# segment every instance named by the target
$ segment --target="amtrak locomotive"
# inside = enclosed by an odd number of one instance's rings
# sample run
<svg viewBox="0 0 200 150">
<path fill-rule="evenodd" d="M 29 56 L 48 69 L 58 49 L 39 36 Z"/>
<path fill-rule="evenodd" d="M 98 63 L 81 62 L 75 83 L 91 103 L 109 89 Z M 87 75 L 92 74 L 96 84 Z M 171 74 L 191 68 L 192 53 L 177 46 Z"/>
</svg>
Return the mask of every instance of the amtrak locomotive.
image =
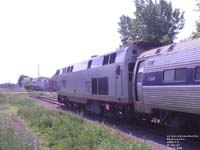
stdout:
<svg viewBox="0 0 200 150">
<path fill-rule="evenodd" d="M 179 127 L 184 124 L 189 124 L 194 122 L 198 123 L 200 112 L 200 39 L 193 40 L 156 48 L 143 52 L 148 47 L 144 47 L 139 44 L 134 44 L 120 50 L 100 56 L 93 57 L 89 60 L 59 69 L 56 73 L 54 77 L 58 82 L 58 101 L 65 104 L 66 106 L 82 108 L 95 113 L 111 116 L 126 117 L 137 117 L 151 120 L 155 117 L 159 122 L 161 124 L 172 127 Z"/>
</svg>

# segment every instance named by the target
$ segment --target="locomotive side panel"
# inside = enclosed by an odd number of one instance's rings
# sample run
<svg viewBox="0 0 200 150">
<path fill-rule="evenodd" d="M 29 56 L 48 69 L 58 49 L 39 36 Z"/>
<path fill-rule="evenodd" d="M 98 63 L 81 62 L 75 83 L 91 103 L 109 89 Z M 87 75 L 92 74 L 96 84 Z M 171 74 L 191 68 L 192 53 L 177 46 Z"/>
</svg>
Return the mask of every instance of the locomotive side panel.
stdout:
<svg viewBox="0 0 200 150">
<path fill-rule="evenodd" d="M 81 103 L 86 103 L 87 101 L 87 96 L 88 98 L 91 94 L 91 78 L 99 76 L 98 75 L 98 70 L 99 69 L 95 68 L 87 71 L 81 71 L 69 73 L 63 76 L 61 81 L 60 90 L 60 95 L 67 96 L 68 98 L 68 100 Z M 84 99 L 81 99 L 82 98 Z"/>
<path fill-rule="evenodd" d="M 91 60 L 91 65 L 88 69 L 86 64 L 85 68 L 81 70 L 78 70 L 77 66 L 84 66 L 79 64 L 78 65 L 74 64 L 74 69 L 72 72 L 61 75 L 59 91 L 59 95 L 67 96 L 70 101 L 74 101 L 82 103 L 86 103 L 88 99 L 93 100 L 108 101 L 110 102 L 115 101 L 119 102 L 124 100 L 128 100 L 127 95 L 124 94 L 124 88 L 123 90 L 124 85 L 123 81 L 125 80 L 123 74 L 124 74 L 123 69 L 124 65 L 123 64 L 126 51 L 117 51 L 119 52 L 112 53 L 104 56 L 100 56 Z M 81 98 L 85 99 L 82 102 Z M 84 61 L 83 63 L 80 64 L 84 64 Z M 76 99 L 78 98 L 79 100 Z"/>
</svg>

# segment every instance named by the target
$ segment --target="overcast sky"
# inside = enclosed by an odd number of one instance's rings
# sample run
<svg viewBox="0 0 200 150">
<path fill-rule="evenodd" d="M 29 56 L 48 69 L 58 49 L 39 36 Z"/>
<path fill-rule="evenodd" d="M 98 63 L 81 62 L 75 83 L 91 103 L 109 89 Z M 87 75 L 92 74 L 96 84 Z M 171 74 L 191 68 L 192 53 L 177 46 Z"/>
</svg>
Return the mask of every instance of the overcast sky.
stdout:
<svg viewBox="0 0 200 150">
<path fill-rule="evenodd" d="M 0 0 L 0 71 L 0 83 L 9 82 L 16 83 L 19 76 L 21 74 L 27 75 L 33 77 L 37 77 L 37 66 L 40 65 L 40 75 L 50 77 L 55 73 L 56 69 L 90 58 L 90 56 L 103 54 L 115 50 L 120 45 L 120 36 L 117 31 L 118 27 L 119 17 L 124 14 L 133 17 L 134 7 L 132 0 L 61 0 Z M 179 8 L 183 11 L 185 11 L 185 17 L 186 21 L 185 27 L 178 36 L 178 40 L 186 38 L 190 36 L 191 32 L 195 30 L 195 22 L 198 18 L 198 14 L 194 12 L 195 6 L 195 0 L 171 0 L 174 7 Z"/>
</svg>

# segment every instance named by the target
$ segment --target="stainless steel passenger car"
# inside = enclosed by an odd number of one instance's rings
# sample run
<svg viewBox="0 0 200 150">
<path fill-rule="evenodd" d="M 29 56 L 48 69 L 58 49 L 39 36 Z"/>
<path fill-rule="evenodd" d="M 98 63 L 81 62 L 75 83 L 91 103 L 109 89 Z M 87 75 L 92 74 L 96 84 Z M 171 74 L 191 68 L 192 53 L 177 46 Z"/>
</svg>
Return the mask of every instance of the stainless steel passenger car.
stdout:
<svg viewBox="0 0 200 150">
<path fill-rule="evenodd" d="M 163 123 L 178 126 L 179 123 L 187 120 L 192 118 L 196 115 L 200 115 L 200 39 L 197 39 L 170 45 L 154 49 L 143 53 L 138 57 L 134 73 L 134 86 L 133 90 L 134 96 L 134 103 L 135 111 L 140 113 L 153 115 L 157 114 Z"/>
</svg>

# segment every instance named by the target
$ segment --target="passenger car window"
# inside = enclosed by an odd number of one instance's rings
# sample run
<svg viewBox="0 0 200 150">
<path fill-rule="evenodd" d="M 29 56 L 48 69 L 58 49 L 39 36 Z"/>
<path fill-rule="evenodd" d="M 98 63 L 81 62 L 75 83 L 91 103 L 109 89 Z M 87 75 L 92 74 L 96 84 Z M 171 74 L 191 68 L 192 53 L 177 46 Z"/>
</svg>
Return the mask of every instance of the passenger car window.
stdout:
<svg viewBox="0 0 200 150">
<path fill-rule="evenodd" d="M 176 69 L 175 72 L 175 81 L 185 81 L 186 79 L 186 69 L 184 68 L 179 68 L 181 69 Z"/>
<path fill-rule="evenodd" d="M 168 70 L 164 71 L 164 81 L 185 81 L 186 79 L 186 68 L 178 68 L 180 69 L 176 69 Z"/>
<path fill-rule="evenodd" d="M 198 66 L 197 68 L 196 66 L 195 73 L 195 80 L 200 80 L 200 66 Z"/>
<path fill-rule="evenodd" d="M 156 80 L 156 76 L 155 75 L 151 75 L 147 77 L 147 81 L 155 81 Z"/>
<path fill-rule="evenodd" d="M 174 81 L 175 70 L 174 69 L 172 70 L 168 70 L 164 71 L 164 81 Z"/>
</svg>

